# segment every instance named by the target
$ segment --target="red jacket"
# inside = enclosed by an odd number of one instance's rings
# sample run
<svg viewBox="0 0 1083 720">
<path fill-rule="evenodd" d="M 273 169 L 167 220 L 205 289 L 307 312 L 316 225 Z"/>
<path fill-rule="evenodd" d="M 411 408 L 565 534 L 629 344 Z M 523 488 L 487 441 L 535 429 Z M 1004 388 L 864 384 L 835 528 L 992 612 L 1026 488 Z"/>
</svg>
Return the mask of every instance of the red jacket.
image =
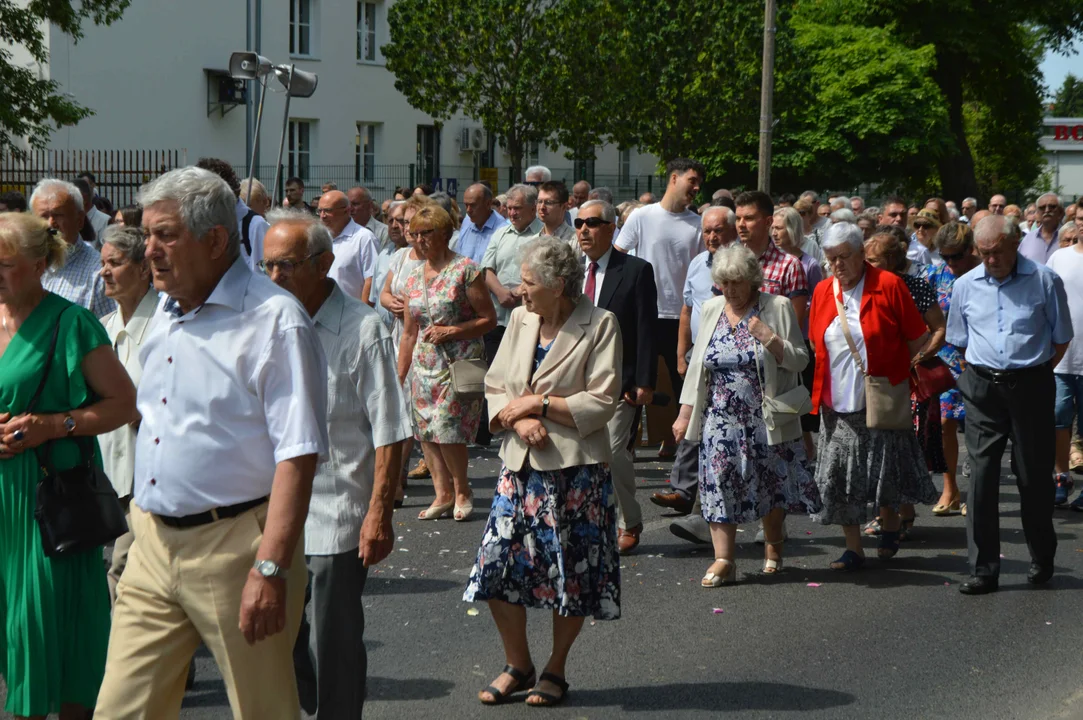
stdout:
<svg viewBox="0 0 1083 720">
<path fill-rule="evenodd" d="M 909 376 L 911 355 L 907 343 L 922 336 L 928 330 L 904 281 L 893 273 L 882 271 L 866 263 L 864 285 L 860 309 L 860 322 L 865 344 L 868 373 L 872 376 L 887 376 L 892 384 L 897 384 Z M 809 318 L 809 338 L 814 346 L 816 360 L 815 375 L 812 391 L 813 412 L 818 412 L 823 394 L 828 390 L 830 383 L 830 364 L 824 339 L 825 331 L 838 315 L 835 300 L 832 296 L 835 285 L 833 279 L 826 279 L 817 286 L 812 299 Z"/>
</svg>

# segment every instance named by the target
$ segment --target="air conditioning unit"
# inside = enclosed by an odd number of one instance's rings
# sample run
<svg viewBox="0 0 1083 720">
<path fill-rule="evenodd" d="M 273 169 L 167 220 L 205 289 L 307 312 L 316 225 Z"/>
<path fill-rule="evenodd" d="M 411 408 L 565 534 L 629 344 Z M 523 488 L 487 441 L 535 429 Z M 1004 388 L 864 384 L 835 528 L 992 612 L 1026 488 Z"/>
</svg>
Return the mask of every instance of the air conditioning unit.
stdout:
<svg viewBox="0 0 1083 720">
<path fill-rule="evenodd" d="M 460 148 L 462 152 L 479 152 L 484 150 L 485 146 L 485 133 L 483 128 L 479 127 L 463 127 L 461 131 L 460 144 Z"/>
</svg>

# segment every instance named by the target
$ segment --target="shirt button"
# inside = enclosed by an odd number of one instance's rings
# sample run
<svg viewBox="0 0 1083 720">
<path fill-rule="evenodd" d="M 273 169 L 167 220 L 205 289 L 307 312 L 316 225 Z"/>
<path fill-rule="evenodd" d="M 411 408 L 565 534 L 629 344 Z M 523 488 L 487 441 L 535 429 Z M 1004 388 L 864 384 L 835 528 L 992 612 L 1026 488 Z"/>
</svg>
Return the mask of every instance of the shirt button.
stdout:
<svg viewBox="0 0 1083 720">
<path fill-rule="evenodd" d="M 162 402 L 163 404 L 167 404 L 167 402 L 166 398 L 162 398 Z"/>
<path fill-rule="evenodd" d="M 173 359 L 171 356 L 167 358 L 167 362 L 171 364 L 172 364 L 173 360 Z"/>
<path fill-rule="evenodd" d="M 152 485 L 156 485 L 156 479 L 152 478 L 150 481 L 151 486 Z"/>
<path fill-rule="evenodd" d="M 160 439 L 155 437 L 154 442 L 157 446 L 160 442 Z"/>
</svg>

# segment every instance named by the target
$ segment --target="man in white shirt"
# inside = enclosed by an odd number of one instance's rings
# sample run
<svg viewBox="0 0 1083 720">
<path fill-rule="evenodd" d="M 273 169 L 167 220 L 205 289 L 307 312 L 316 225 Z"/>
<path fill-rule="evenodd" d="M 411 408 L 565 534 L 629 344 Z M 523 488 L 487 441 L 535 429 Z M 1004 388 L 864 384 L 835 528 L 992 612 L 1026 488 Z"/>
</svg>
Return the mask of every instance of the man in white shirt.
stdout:
<svg viewBox="0 0 1083 720">
<path fill-rule="evenodd" d="M 340 288 L 349 295 L 370 304 L 373 277 L 377 251 L 377 241 L 372 232 L 358 224 L 349 216 L 349 200 L 342 191 L 334 190 L 323 194 L 319 199 L 317 213 L 321 221 L 330 231 L 333 237 L 334 256 L 335 260 L 328 275 Z"/>
<path fill-rule="evenodd" d="M 908 224 L 908 206 L 903 198 L 893 195 L 884 199 L 881 206 L 881 214 L 879 220 L 879 225 L 893 225 L 900 228 L 905 232 Z M 916 236 L 910 238 L 907 253 L 907 258 L 912 261 L 928 265 L 931 264 L 931 256 L 928 249 L 917 240 Z"/>
<path fill-rule="evenodd" d="M 676 362 L 680 316 L 683 306 L 683 291 L 689 265 L 694 258 L 705 249 L 701 235 L 700 216 L 688 209 L 694 201 L 705 178 L 705 166 L 693 160 L 678 158 L 667 162 L 668 184 L 661 202 L 640 208 L 630 215 L 614 245 L 621 252 L 633 251 L 653 266 L 657 290 L 658 310 L 655 338 L 660 357 L 665 361 L 675 397 L 679 399 L 683 384 Z M 665 445 L 673 444 L 671 439 Z"/>
<path fill-rule="evenodd" d="M 292 653 L 300 622 L 307 576 L 301 539 L 317 464 L 327 457 L 326 365 L 318 336 L 303 306 L 261 274 L 251 273 L 241 257 L 234 208 L 237 197 L 225 182 L 207 170 L 190 167 L 167 172 L 140 189 L 147 254 L 155 288 L 166 294 L 141 353 L 143 372 L 136 403 L 142 419 L 137 438 L 131 522 L 135 540 L 118 586 L 106 670 L 94 715 L 103 719 L 178 717 L 188 662 L 201 641 L 209 648 L 222 672 L 234 718 L 296 719 L 299 707 Z"/>
<path fill-rule="evenodd" d="M 412 435 L 408 412 L 396 376 L 395 354 L 391 336 L 375 311 L 342 291 L 327 275 L 333 260 L 330 231 L 306 212 L 288 210 L 271 212 L 264 265 L 271 280 L 294 295 L 312 318 L 328 364 L 327 406 L 331 461 L 320 466 L 316 473 L 305 531 L 305 556 L 310 576 L 311 618 L 304 617 L 294 653 L 302 707 L 319 720 L 361 720 L 368 660 L 363 642 L 364 611 L 361 599 L 369 567 L 384 559 L 393 547 L 392 512 L 403 441 Z"/>
<path fill-rule="evenodd" d="M 249 268 L 256 271 L 263 254 L 263 241 L 268 225 L 266 221 L 256 210 L 252 209 L 241 199 L 242 185 L 230 164 L 217 158 L 200 158 L 195 166 L 214 173 L 227 183 L 236 196 L 235 211 L 241 242 L 241 254 Z"/>
<path fill-rule="evenodd" d="M 367 189 L 357 185 L 347 191 L 350 217 L 354 222 L 370 231 L 376 238 L 378 251 L 385 251 L 391 244 L 388 226 L 374 217 L 373 212 L 373 201 L 371 195 Z"/>
</svg>

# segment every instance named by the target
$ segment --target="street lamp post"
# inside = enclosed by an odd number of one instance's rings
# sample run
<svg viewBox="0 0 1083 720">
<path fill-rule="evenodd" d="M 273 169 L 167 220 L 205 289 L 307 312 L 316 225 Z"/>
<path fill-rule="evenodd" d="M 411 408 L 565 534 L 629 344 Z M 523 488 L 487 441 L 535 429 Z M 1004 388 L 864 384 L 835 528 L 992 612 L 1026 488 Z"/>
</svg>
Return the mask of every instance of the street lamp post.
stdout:
<svg viewBox="0 0 1083 720">
<path fill-rule="evenodd" d="M 761 104 L 757 187 L 761 191 L 770 194 L 771 144 L 773 125 L 772 110 L 774 77 L 773 79 L 776 27 L 776 0 L 765 0 L 764 42 L 761 91 Z"/>
</svg>

